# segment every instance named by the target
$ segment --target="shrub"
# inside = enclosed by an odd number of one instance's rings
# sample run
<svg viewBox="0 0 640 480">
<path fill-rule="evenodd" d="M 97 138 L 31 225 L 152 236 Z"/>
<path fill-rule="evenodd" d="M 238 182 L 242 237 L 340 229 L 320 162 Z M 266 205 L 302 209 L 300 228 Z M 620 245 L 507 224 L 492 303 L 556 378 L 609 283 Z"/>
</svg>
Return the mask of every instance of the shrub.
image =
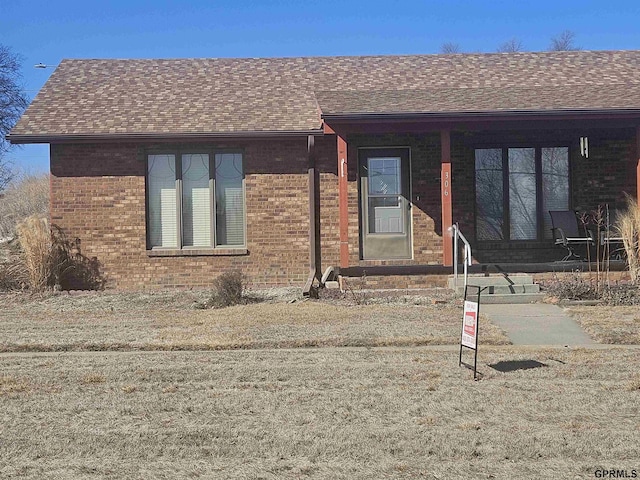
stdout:
<svg viewBox="0 0 640 480">
<path fill-rule="evenodd" d="M 49 201 L 49 175 L 23 175 L 16 181 L 10 184 L 2 193 L 0 197 L 0 239 L 5 238 L 15 238 L 17 225 L 31 215 L 46 215 L 48 211 Z"/>
<path fill-rule="evenodd" d="M 631 197 L 627 197 L 627 209 L 621 213 L 618 218 L 616 227 L 622 237 L 631 280 L 636 285 L 640 279 L 640 208 L 638 208 L 637 202 Z"/>
<path fill-rule="evenodd" d="M 604 304 L 612 306 L 637 305 L 640 305 L 640 289 L 637 285 L 629 284 L 616 284 L 605 288 L 602 292 L 601 300 Z"/>
<path fill-rule="evenodd" d="M 246 303 L 245 290 L 246 292 L 246 276 L 241 272 L 236 270 L 225 272 L 216 278 L 213 283 L 214 291 L 208 303 L 213 307 L 220 308 Z"/>
<path fill-rule="evenodd" d="M 104 287 L 104 280 L 100 273 L 100 266 L 97 260 L 84 257 L 80 252 L 77 244 L 68 241 L 62 231 L 58 228 L 50 228 L 46 219 L 41 216 L 35 215 L 27 218 L 17 226 L 18 237 L 21 248 L 21 259 L 27 274 L 28 284 L 31 290 L 40 292 L 50 288 L 67 289 L 71 288 L 84 289 L 98 289 Z"/>
<path fill-rule="evenodd" d="M 68 265 L 68 256 L 66 250 L 54 242 L 51 233 L 47 220 L 41 216 L 33 215 L 18 224 L 17 229 L 18 236 L 23 255 L 23 259 L 28 275 L 30 288 L 35 291 L 41 291 L 60 283 L 61 274 Z"/>
<path fill-rule="evenodd" d="M 615 306 L 632 305 L 640 305 L 640 288 L 636 285 L 628 283 L 608 284 L 603 284 L 598 288 L 593 278 L 586 279 L 584 274 L 577 272 L 571 274 L 564 275 L 561 279 L 557 276 L 551 281 L 544 284 L 544 288 L 545 292 L 548 296 L 555 297 L 560 300 L 596 300 L 605 305 Z"/>
<path fill-rule="evenodd" d="M 21 290 L 27 288 L 29 282 L 27 270 L 16 242 L 0 242 L 0 291 Z"/>
<path fill-rule="evenodd" d="M 565 275 L 561 278 L 555 275 L 551 281 L 543 283 L 545 292 L 548 296 L 555 297 L 559 299 L 576 300 L 595 300 L 601 298 L 596 286 L 592 280 L 587 281 L 579 272 L 573 272 L 570 274 Z"/>
</svg>

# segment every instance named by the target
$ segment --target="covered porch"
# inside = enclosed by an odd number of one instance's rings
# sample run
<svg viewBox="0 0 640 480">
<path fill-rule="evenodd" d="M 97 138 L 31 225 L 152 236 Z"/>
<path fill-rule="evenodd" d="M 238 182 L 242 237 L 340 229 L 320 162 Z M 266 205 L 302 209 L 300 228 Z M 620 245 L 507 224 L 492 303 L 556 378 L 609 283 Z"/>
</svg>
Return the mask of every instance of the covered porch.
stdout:
<svg viewBox="0 0 640 480">
<path fill-rule="evenodd" d="M 585 268 L 585 262 L 560 262 L 565 255 L 563 248 L 554 244 L 548 210 L 569 210 L 588 213 L 605 204 L 613 211 L 623 209 L 629 195 L 637 198 L 640 184 L 640 115 L 636 112 L 563 112 L 437 115 L 345 114 L 323 116 L 325 135 L 335 135 L 337 157 L 339 221 L 339 270 L 345 276 L 420 275 L 445 275 L 451 273 L 454 260 L 450 227 L 456 223 L 472 245 L 473 261 L 472 272 L 495 273 L 574 271 Z M 624 269 L 624 262 L 614 261 L 609 264 L 612 270 Z"/>
</svg>

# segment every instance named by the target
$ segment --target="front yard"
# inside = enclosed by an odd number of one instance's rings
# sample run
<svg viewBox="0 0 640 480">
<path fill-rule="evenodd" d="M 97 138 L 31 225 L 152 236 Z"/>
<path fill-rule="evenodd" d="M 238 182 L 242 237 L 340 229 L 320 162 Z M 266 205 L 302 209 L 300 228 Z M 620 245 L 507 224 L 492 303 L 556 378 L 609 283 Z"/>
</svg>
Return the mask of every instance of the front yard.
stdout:
<svg viewBox="0 0 640 480">
<path fill-rule="evenodd" d="M 354 479 L 385 478 L 595 478 L 596 472 L 611 468 L 640 471 L 640 351 L 635 345 L 588 349 L 513 347 L 507 337 L 484 319 L 478 360 L 482 380 L 474 382 L 470 371 L 457 365 L 461 307 L 453 301 L 435 304 L 425 296 L 378 300 L 378 305 L 350 305 L 343 301 L 304 301 L 295 292 L 265 293 L 263 302 L 217 310 L 196 309 L 205 294 L 195 292 L 53 295 L 38 298 L 15 294 L 0 296 L 0 426 L 0 478 L 121 478 Z M 612 323 L 603 321 L 599 331 L 612 331 Z"/>
<path fill-rule="evenodd" d="M 482 381 L 473 382 L 469 371 L 457 365 L 457 348 L 389 348 L 375 349 L 313 349 L 194 352 L 142 352 L 3 354 L 0 381 L 0 478 L 161 478 L 320 478 L 325 479 L 414 478 L 593 478 L 596 468 L 638 469 L 640 454 L 640 361 L 637 349 L 585 350 L 485 347 L 480 354 Z M 487 365 L 511 360 L 536 360 L 547 366 L 507 373 L 497 372 Z"/>
<path fill-rule="evenodd" d="M 577 323 L 596 341 L 607 344 L 636 345 L 640 344 L 640 311 L 638 306 L 572 306 L 568 308 L 568 312 Z"/>
<path fill-rule="evenodd" d="M 317 346 L 402 346 L 454 344 L 459 341 L 461 310 L 453 301 L 435 305 L 426 297 L 405 297 L 386 299 L 380 305 L 354 305 L 340 301 L 327 302 L 304 300 L 299 295 L 299 290 L 289 291 L 276 290 L 272 292 L 260 292 L 265 302 L 204 311 L 193 307 L 205 299 L 203 292 L 104 293 L 47 295 L 41 298 L 18 294 L 0 296 L 0 351 L 136 350 L 183 350 L 269 348 L 287 348 Z M 483 324 L 482 338 L 484 344 L 507 344 L 510 340 L 496 327 L 486 320 Z"/>
</svg>

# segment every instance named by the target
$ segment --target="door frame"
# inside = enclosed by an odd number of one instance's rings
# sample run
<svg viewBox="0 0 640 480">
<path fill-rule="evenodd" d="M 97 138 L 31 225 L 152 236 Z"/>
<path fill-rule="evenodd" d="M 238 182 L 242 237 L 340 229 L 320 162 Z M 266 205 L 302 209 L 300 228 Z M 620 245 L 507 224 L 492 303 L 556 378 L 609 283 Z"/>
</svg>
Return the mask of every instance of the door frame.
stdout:
<svg viewBox="0 0 640 480">
<path fill-rule="evenodd" d="M 360 260 L 413 260 L 414 256 L 413 221 L 412 182 L 412 173 L 411 166 L 412 160 L 411 153 L 411 147 L 408 145 L 380 145 L 376 146 L 361 146 L 357 148 L 357 160 L 358 208 L 359 242 L 359 256 Z M 406 179 L 401 179 L 401 185 L 406 184 L 407 191 L 403 193 L 407 203 L 408 211 L 406 225 L 406 232 L 405 236 L 408 237 L 408 256 L 390 257 L 381 257 L 375 256 L 365 257 L 365 237 L 367 234 L 364 229 L 365 227 L 364 216 L 368 209 L 365 209 L 362 184 L 363 178 L 362 172 L 363 162 L 368 158 L 363 156 L 363 152 L 370 151 L 377 151 L 381 152 L 381 156 L 385 156 L 384 152 L 398 151 L 401 150 L 407 152 L 400 155 L 402 162 L 406 157 Z M 391 153 L 387 156 L 400 156 L 394 153 Z M 402 165 L 401 168 L 401 177 L 403 170 Z"/>
</svg>

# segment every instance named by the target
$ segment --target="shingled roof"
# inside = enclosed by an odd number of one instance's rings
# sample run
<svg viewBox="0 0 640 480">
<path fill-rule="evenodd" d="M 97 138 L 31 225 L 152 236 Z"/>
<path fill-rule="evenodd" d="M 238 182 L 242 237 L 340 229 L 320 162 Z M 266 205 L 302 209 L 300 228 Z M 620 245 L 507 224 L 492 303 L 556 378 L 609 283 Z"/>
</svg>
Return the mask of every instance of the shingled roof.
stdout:
<svg viewBox="0 0 640 480">
<path fill-rule="evenodd" d="M 640 51 L 574 51 L 564 52 L 477 54 L 239 59 L 93 60 L 63 60 L 8 137 L 16 143 L 37 139 L 113 135 L 121 136 L 248 135 L 275 133 L 308 133 L 322 129 L 322 115 L 452 114 L 522 112 L 640 110 Z"/>
</svg>

